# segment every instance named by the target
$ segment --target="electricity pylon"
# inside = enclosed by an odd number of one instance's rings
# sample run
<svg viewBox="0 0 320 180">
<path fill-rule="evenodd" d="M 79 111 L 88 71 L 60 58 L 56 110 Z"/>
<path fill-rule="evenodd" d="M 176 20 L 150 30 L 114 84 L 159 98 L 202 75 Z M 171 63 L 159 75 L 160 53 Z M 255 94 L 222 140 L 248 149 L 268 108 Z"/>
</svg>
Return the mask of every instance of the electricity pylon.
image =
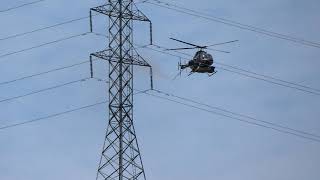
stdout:
<svg viewBox="0 0 320 180">
<path fill-rule="evenodd" d="M 97 179 L 111 180 L 115 179 L 122 180 L 141 180 L 146 178 L 133 122 L 133 65 L 148 67 L 152 73 L 151 66 L 135 51 L 133 44 L 133 20 L 144 21 L 150 23 L 150 41 L 152 45 L 152 25 L 150 20 L 137 8 L 132 0 L 109 0 L 106 4 L 90 9 L 90 25 L 92 33 L 92 11 L 96 12 L 109 16 L 109 28 L 108 32 L 109 42 L 106 50 L 90 54 L 91 76 L 93 76 L 92 65 L 92 56 L 108 61 L 109 67 L 109 120 L 103 149 L 100 161 L 97 175 Z"/>
</svg>

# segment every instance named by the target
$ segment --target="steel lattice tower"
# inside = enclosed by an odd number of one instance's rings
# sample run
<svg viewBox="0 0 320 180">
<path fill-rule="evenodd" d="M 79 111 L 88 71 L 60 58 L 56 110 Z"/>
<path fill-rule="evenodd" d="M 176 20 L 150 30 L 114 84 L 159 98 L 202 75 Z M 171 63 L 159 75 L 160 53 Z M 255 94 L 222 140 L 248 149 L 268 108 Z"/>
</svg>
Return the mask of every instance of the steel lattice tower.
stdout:
<svg viewBox="0 0 320 180">
<path fill-rule="evenodd" d="M 152 37 L 151 22 L 141 11 L 139 11 L 132 0 L 109 0 L 106 4 L 90 9 L 90 23 L 92 32 L 92 11 L 109 16 L 109 28 L 108 33 L 109 41 L 108 48 L 102 51 L 91 54 L 91 74 L 93 77 L 92 66 L 92 56 L 108 61 L 109 67 L 109 120 L 103 149 L 100 161 L 97 175 L 97 179 L 112 180 L 118 179 L 123 180 L 127 179 L 130 180 L 146 179 L 133 122 L 133 65 L 149 67 L 151 70 L 151 66 L 135 51 L 133 44 L 133 20 L 150 22 L 150 37 Z M 152 45 L 152 38 L 150 38 L 151 43 Z"/>
</svg>

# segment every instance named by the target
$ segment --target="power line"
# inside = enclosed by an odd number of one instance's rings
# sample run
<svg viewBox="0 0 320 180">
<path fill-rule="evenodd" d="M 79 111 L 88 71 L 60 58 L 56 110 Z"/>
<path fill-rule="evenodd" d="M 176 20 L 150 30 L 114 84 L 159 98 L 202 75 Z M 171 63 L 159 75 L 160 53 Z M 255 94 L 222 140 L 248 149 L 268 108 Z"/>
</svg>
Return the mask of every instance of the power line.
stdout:
<svg viewBox="0 0 320 180">
<path fill-rule="evenodd" d="M 227 69 L 222 67 L 218 67 L 218 68 L 223 70 L 226 71 L 233 73 L 234 73 L 244 76 L 251 78 L 252 78 L 263 81 L 274 84 L 276 85 L 285 87 L 293 89 L 307 93 L 315 95 L 320 96 L 320 93 L 311 91 L 310 90 L 306 90 L 301 88 L 288 85 L 285 85 L 285 84 L 272 81 L 254 76 L 239 72 Z"/>
<path fill-rule="evenodd" d="M 81 82 L 85 81 L 91 78 L 83 78 L 85 79 L 75 80 L 77 81 L 72 81 L 65 83 L 54 86 L 47 88 L 39 90 L 33 91 L 32 92 L 21 95 L 8 98 L 1 100 L 0 99 L 0 103 L 1 103 L 14 100 L 17 99 L 28 96 L 40 93 L 47 91 L 48 91 L 59 88 L 70 85 Z"/>
<path fill-rule="evenodd" d="M 35 49 L 45 46 L 53 44 L 64 41 L 76 38 L 82 36 L 88 35 L 91 32 L 88 32 L 79 34 L 71 36 L 70 36 L 63 38 L 53 41 L 52 41 L 45 43 L 39 45 L 24 49 L 12 52 L 6 54 L 0 55 L 0 59 L 5 57 L 20 53 Z"/>
<path fill-rule="evenodd" d="M 41 121 L 52 118 L 60 116 L 74 112 L 79 111 L 81 110 L 90 108 L 96 106 L 104 104 L 105 104 L 109 101 L 102 101 L 97 103 L 85 106 L 84 106 L 77 108 L 62 112 L 46 116 L 30 120 L 19 123 L 9 125 L 0 127 L 0 130 L 3 130 L 15 127 L 32 123 Z"/>
<path fill-rule="evenodd" d="M 233 21 L 215 17 L 207 15 L 201 12 L 186 8 L 169 3 L 164 2 L 157 0 L 152 0 L 156 3 L 150 2 L 145 2 L 159 7 L 160 7 L 168 9 L 185 14 L 187 14 L 196 17 L 202 18 L 207 20 L 216 22 L 220 23 L 234 27 L 245 30 L 251 31 L 256 33 L 261 34 L 280 39 L 300 44 L 312 47 L 319 48 L 320 48 L 320 43 L 318 43 L 301 39 L 296 38 L 286 35 L 281 34 L 255 27 L 243 24 Z"/>
<path fill-rule="evenodd" d="M 171 93 L 164 92 L 160 90 L 154 89 L 153 91 L 158 93 L 163 94 L 167 96 L 177 98 L 186 101 L 194 103 L 198 105 L 200 105 L 224 112 L 234 115 L 244 118 L 271 125 L 276 127 L 281 128 L 298 133 L 303 134 L 310 136 L 312 136 L 316 138 L 320 138 L 320 135 L 315 134 L 299 130 L 291 128 L 292 127 L 285 126 L 270 122 L 262 120 L 257 119 L 250 116 L 238 113 L 233 112 L 222 108 L 213 106 L 193 100 L 189 98 L 187 98 L 180 96 L 175 95 Z"/>
<path fill-rule="evenodd" d="M 1 13 L 9 11 L 23 7 L 39 3 L 47 0 L 39 0 L 35 1 L 26 3 L 13 7 L 6 9 L 0 10 L 0 14 Z"/>
<path fill-rule="evenodd" d="M 273 80 L 281 82 L 292 85 L 301 87 L 302 88 L 309 89 L 315 91 L 320 92 L 320 89 L 318 89 L 308 86 L 303 85 L 293 82 L 292 82 L 285 80 L 277 78 L 267 75 L 261 74 L 251 71 L 245 70 L 245 69 L 234 66 L 219 62 L 216 62 L 216 64 L 220 64 L 220 65 L 228 67 L 234 69 L 249 73 L 255 75 L 259 76 Z"/>
<path fill-rule="evenodd" d="M 37 32 L 38 32 L 49 29 L 60 26 L 68 24 L 74 23 L 78 21 L 85 20 L 83 19 L 87 19 L 90 17 L 88 16 L 84 16 L 86 17 L 81 17 L 73 19 L 66 21 L 51 25 L 42 27 L 42 28 L 35 29 L 33 30 L 20 33 L 11 35 L 4 37 L 0 38 L 0 41 L 7 40 L 23 36 Z M 92 15 L 95 16 L 97 15 Z"/>
<path fill-rule="evenodd" d="M 295 133 L 288 131 L 265 125 L 250 121 L 236 117 L 235 117 L 221 113 L 210 110 L 209 110 L 192 105 L 175 100 L 169 98 L 156 95 L 146 92 L 144 92 L 144 94 L 161 99 L 162 99 L 179 104 L 192 108 L 207 112 L 213 114 L 229 118 L 230 119 L 231 119 L 243 122 L 249 124 L 273 130 L 278 132 L 295 136 L 313 141 L 320 143 L 320 139 L 315 138 Z"/>
<path fill-rule="evenodd" d="M 57 68 L 42 72 L 33 74 L 26 76 L 18 78 L 11 80 L 0 82 L 0 86 L 3 85 L 4 85 L 12 83 L 23 80 L 39 76 L 54 72 L 67 69 L 77 66 L 84 64 L 89 63 L 89 60 L 85 60 L 87 61 L 84 61 L 77 63 L 66 66 L 64 66 Z M 93 58 L 92 60 L 94 61 L 98 60 Z"/>
</svg>

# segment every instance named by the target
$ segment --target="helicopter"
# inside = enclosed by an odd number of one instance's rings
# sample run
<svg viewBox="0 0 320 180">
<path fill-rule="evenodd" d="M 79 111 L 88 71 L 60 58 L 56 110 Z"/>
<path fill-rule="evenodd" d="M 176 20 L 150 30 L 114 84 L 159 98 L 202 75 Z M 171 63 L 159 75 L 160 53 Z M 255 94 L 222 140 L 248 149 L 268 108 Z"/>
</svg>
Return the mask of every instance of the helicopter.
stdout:
<svg viewBox="0 0 320 180">
<path fill-rule="evenodd" d="M 201 46 L 186 42 L 178 39 L 172 38 L 169 39 L 185 44 L 189 45 L 194 47 L 177 48 L 171 49 L 166 49 L 169 51 L 185 50 L 192 49 L 198 49 L 192 60 L 191 59 L 188 63 L 182 64 L 181 61 L 178 64 L 179 74 L 181 75 L 182 70 L 187 69 L 185 68 L 190 68 L 191 70 L 188 76 L 192 75 L 194 73 L 207 73 L 209 77 L 213 75 L 218 72 L 215 70 L 215 66 L 213 66 L 214 61 L 212 55 L 206 52 L 205 49 L 207 49 L 210 47 L 225 44 L 236 42 L 239 40 L 236 40 L 220 43 L 210 45 L 206 46 Z M 226 53 L 230 53 L 230 52 L 213 49 L 209 49 L 211 50 Z"/>
</svg>

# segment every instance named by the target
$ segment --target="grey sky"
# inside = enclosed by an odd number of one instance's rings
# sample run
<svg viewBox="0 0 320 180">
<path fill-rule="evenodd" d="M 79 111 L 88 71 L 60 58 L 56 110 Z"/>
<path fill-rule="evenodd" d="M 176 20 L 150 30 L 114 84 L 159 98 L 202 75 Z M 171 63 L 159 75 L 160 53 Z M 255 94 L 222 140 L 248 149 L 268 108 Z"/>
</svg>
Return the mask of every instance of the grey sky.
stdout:
<svg viewBox="0 0 320 180">
<path fill-rule="evenodd" d="M 200 111 L 144 95 L 136 95 L 135 100 L 135 124 L 146 173 L 149 180 L 176 179 L 193 180 L 197 179 L 210 180 L 214 179 L 225 180 L 299 180 L 303 179 L 318 180 L 320 176 L 320 143 L 318 143 Z M 103 105 L 37 123 L 0 131 L 0 180 L 11 180 L 30 179 L 35 180 L 77 179 L 82 180 L 95 178 L 107 122 L 107 106 Z M 218 73 L 209 79 L 206 75 L 183 76 L 174 81 L 171 80 L 177 71 L 178 58 L 161 54 L 145 49 L 139 49 L 140 54 L 154 66 L 156 88 L 236 112 L 310 132 L 320 134 L 320 97 L 241 76 L 218 69 Z M 209 44 L 238 39 L 238 43 L 220 46 L 219 49 L 231 51 L 231 55 L 212 52 L 217 61 L 233 65 L 256 72 L 307 85 L 320 89 L 320 53 L 319 49 L 305 46 L 261 35 L 178 13 L 146 4 L 140 4 L 139 8 L 154 22 L 154 43 L 169 47 L 176 47 L 181 45 L 168 39 L 173 37 L 200 44 Z M 296 0 L 246 0 L 242 1 L 230 0 L 219 0 L 181 1 L 175 0 L 177 4 L 214 15 L 320 43 L 319 1 L 315 0 L 300 1 Z M 0 104 L 0 126 L 23 121 L 102 101 L 107 98 L 106 84 L 90 80 L 81 83 Z M 62 66 L 76 63 L 87 59 L 89 53 L 102 50 L 106 43 L 104 39 L 93 34 L 0 59 L 0 82 Z M 1 27 L 0 38 L 44 26 L 88 15 L 89 8 L 102 4 L 105 1 L 48 0 L 41 3 L 0 14 Z M 74 80 L 87 77 L 89 73 L 89 66 L 84 65 L 7 85 L 0 86 L 0 99 L 3 99 Z M 89 30 L 89 21 L 80 21 L 76 23 L 40 32 L 28 36 L 0 42 L 0 55 L 79 33 L 83 33 Z M 148 71 L 140 68 L 136 68 L 135 87 L 139 89 L 148 88 Z M 147 24 L 137 23 L 135 33 L 137 43 L 147 43 L 148 31 Z M 96 77 L 106 78 L 106 64 L 102 62 L 95 62 Z M 105 18 L 97 16 L 95 20 L 95 31 L 104 32 Z M 0 10 L 25 2 L 21 1 L 1 0 Z M 185 51 L 191 54 L 195 51 Z"/>
</svg>

